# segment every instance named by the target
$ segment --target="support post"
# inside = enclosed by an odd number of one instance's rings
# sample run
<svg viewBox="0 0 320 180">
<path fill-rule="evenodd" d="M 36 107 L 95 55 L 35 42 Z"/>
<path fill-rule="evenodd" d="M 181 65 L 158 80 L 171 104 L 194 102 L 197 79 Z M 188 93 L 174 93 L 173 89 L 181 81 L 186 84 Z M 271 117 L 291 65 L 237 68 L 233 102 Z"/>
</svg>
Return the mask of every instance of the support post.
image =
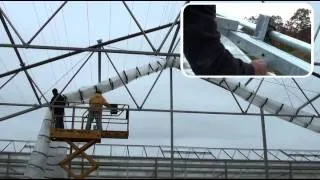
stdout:
<svg viewBox="0 0 320 180">
<path fill-rule="evenodd" d="M 170 125 L 171 129 L 171 178 L 174 178 L 173 160 L 174 159 L 173 146 L 173 86 L 172 71 L 172 67 L 170 67 L 170 108 L 171 126 Z"/>
<path fill-rule="evenodd" d="M 155 179 L 158 179 L 158 160 L 156 157 L 155 162 L 155 173 L 154 176 L 155 174 Z"/>
<path fill-rule="evenodd" d="M 73 107 L 72 110 L 72 127 L 70 128 L 74 129 L 75 115 L 75 107 Z"/>
<path fill-rule="evenodd" d="M 228 172 L 227 165 L 227 161 L 224 161 L 225 169 L 225 179 L 228 179 Z"/>
<path fill-rule="evenodd" d="M 101 83 L 101 52 L 98 52 L 98 83 Z M 100 40 L 97 40 L 99 46 L 102 42 L 102 39 L 98 39 Z"/>
<path fill-rule="evenodd" d="M 263 144 L 264 156 L 265 172 L 265 178 L 268 179 L 269 177 L 268 163 L 267 150 L 266 134 L 265 128 L 265 124 L 264 115 L 263 109 L 260 109 L 261 115 L 261 120 L 262 130 Z"/>
<path fill-rule="evenodd" d="M 267 33 L 269 22 L 270 17 L 265 15 L 261 15 L 261 13 L 258 18 L 258 21 L 256 27 L 255 32 L 254 34 L 256 38 L 262 41 L 264 41 L 265 37 Z"/>
</svg>

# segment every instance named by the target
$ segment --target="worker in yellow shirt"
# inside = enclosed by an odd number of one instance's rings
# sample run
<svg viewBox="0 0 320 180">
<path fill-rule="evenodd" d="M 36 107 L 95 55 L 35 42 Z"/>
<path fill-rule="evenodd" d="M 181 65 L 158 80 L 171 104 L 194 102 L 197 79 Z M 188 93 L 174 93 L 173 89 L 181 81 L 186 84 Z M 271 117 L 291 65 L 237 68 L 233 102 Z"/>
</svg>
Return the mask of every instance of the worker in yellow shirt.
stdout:
<svg viewBox="0 0 320 180">
<path fill-rule="evenodd" d="M 102 109 L 103 105 L 107 107 L 111 106 L 110 105 L 105 99 L 102 95 L 101 91 L 99 90 L 97 90 L 95 94 L 95 95 L 92 96 L 89 101 L 89 106 L 90 104 L 89 110 L 88 121 L 86 125 L 86 130 L 90 130 L 91 128 L 91 124 L 94 118 L 96 120 L 97 128 L 100 130 L 102 130 L 102 120 L 101 122 L 102 114 Z"/>
</svg>

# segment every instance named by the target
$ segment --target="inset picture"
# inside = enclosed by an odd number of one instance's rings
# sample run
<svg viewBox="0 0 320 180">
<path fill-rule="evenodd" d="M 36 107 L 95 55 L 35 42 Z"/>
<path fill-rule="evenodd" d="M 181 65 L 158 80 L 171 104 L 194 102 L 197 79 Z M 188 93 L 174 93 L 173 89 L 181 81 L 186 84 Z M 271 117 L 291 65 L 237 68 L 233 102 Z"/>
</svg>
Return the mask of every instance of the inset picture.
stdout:
<svg viewBox="0 0 320 180">
<path fill-rule="evenodd" d="M 247 3 L 232 3 L 198 4 L 190 3 L 185 5 L 181 10 L 181 25 L 182 29 L 181 38 L 181 69 L 186 76 L 211 77 L 243 76 L 260 77 L 305 77 L 311 74 L 313 70 L 313 31 L 312 27 L 313 21 L 312 7 L 305 3 Z"/>
</svg>

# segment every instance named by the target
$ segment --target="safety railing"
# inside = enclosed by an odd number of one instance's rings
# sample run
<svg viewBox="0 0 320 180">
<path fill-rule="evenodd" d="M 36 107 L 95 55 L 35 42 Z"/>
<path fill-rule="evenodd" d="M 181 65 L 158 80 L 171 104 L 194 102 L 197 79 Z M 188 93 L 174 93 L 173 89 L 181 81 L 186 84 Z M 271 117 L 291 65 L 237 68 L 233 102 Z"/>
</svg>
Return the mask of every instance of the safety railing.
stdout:
<svg viewBox="0 0 320 180">
<path fill-rule="evenodd" d="M 52 119 L 51 128 L 53 129 L 76 130 L 102 130 L 102 137 L 109 138 L 127 138 L 129 131 L 129 106 L 125 104 L 111 104 L 107 107 L 103 107 L 100 112 L 92 111 L 88 103 L 79 103 L 73 102 L 72 105 L 62 106 L 56 105 L 52 105 Z M 63 121 L 63 128 L 59 124 L 59 120 L 62 124 Z M 99 121 L 101 121 L 101 129 L 99 127 Z M 93 119 L 90 124 L 89 119 Z M 64 114 L 60 112 L 64 110 Z"/>
</svg>

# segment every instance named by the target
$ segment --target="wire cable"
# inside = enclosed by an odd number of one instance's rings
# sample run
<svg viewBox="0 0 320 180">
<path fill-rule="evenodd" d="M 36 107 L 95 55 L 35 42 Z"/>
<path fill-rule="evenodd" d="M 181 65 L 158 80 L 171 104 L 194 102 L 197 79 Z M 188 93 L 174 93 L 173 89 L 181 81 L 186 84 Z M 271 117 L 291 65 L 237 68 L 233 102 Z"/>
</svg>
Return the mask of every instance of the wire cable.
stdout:
<svg viewBox="0 0 320 180">
<path fill-rule="evenodd" d="M 90 36 L 90 29 L 89 14 L 89 8 L 88 1 L 86 1 L 86 9 L 87 21 L 87 25 L 88 39 L 89 46 L 91 45 Z M 90 61 L 90 71 L 91 79 L 91 83 L 93 83 L 93 79 L 92 68 L 92 61 Z"/>
<path fill-rule="evenodd" d="M 288 92 L 288 90 L 286 86 L 284 81 L 282 80 L 284 79 L 281 79 L 284 86 L 286 92 L 291 105 L 291 107 L 295 108 L 294 107 L 292 101 Z"/>
<path fill-rule="evenodd" d="M 14 85 L 19 92 L 19 95 L 21 99 L 25 102 L 27 102 L 25 98 L 24 99 L 25 94 L 19 87 L 15 82 L 15 81 L 12 80 L 13 85 Z M 5 70 L 8 71 L 8 69 L 4 62 L 1 58 L 0 56 L 0 61 Z"/>
<path fill-rule="evenodd" d="M 111 12 L 112 8 L 111 9 L 112 4 L 110 3 L 113 1 L 109 1 L 109 41 L 111 37 L 111 27 L 112 29 L 111 22 L 111 14 L 112 16 Z"/>
<path fill-rule="evenodd" d="M 55 86 L 64 78 L 68 75 L 67 74 L 71 73 L 72 69 L 73 71 L 75 67 L 89 55 L 89 52 L 85 55 L 78 61 L 67 71 L 57 80 L 54 84 L 43 93 L 44 95 Z"/>
<path fill-rule="evenodd" d="M 38 23 L 39 29 L 40 27 L 40 20 L 38 12 L 35 5 L 34 0 L 32 4 L 33 5 L 33 9 L 36 15 Z M 57 79 L 57 76 L 54 70 L 54 66 L 50 63 L 51 68 L 50 68 L 53 75 L 54 75 L 55 79 Z M 47 44 L 46 41 L 46 40 L 43 35 L 43 33 L 40 33 L 40 36 L 41 40 L 45 43 L 43 44 Z M 46 50 L 47 57 L 48 59 L 52 57 L 51 56 L 50 57 L 49 52 L 50 51 Z M 32 72 L 31 73 L 33 76 Z"/>
<path fill-rule="evenodd" d="M 267 80 L 265 80 L 266 82 L 277 85 L 282 86 L 283 86 L 283 84 L 269 81 Z M 310 92 L 316 94 L 318 94 L 318 92 L 307 89 L 300 88 L 302 89 L 302 90 Z M 298 88 L 293 86 L 287 85 L 287 87 L 298 89 Z"/>
<path fill-rule="evenodd" d="M 52 33 L 54 34 L 57 35 L 57 42 L 55 43 L 62 44 L 60 40 L 61 39 L 59 33 L 58 29 L 56 25 L 56 19 L 53 19 L 52 25 L 53 23 L 55 30 L 56 33 Z M 67 67 L 71 66 L 69 65 L 71 64 L 68 64 L 69 66 L 67 66 L 66 61 L 65 63 L 66 59 L 64 59 L 62 60 L 63 64 L 62 66 L 61 64 L 61 60 L 59 63 L 59 64 L 61 68 L 62 69 L 61 65 L 62 67 L 63 66 L 66 72 L 68 70 Z M 51 12 L 49 13 L 53 13 L 53 11 L 50 3 L 49 5 L 50 10 Z M 45 7 L 45 8 L 47 12 L 47 16 L 49 16 L 48 13 L 49 15 L 47 8 L 47 3 Z M 57 56 L 59 55 L 57 51 L 55 51 L 55 55 Z M 74 81 L 72 84 L 75 89 Z M 51 29 L 49 30 L 52 32 Z"/>
<path fill-rule="evenodd" d="M 61 8 L 61 12 L 63 20 L 64 26 L 65 36 L 67 41 L 67 45 L 70 46 L 70 43 L 68 34 L 68 30 L 66 24 L 67 24 L 65 18 L 64 14 L 64 10 L 62 9 Z M 67 56 L 66 61 L 68 58 L 68 62 L 67 60 L 69 66 L 67 67 L 70 67 L 70 63 L 72 67 L 74 64 L 69 60 L 72 58 L 68 57 Z M 75 89 L 79 89 L 76 83 L 74 82 L 76 81 L 72 81 L 72 83 L 71 83 L 74 88 L 75 86 Z M 71 72 L 74 73 L 74 72 L 75 71 Z M 67 51 L 70 52 L 72 51 Z"/>
</svg>

